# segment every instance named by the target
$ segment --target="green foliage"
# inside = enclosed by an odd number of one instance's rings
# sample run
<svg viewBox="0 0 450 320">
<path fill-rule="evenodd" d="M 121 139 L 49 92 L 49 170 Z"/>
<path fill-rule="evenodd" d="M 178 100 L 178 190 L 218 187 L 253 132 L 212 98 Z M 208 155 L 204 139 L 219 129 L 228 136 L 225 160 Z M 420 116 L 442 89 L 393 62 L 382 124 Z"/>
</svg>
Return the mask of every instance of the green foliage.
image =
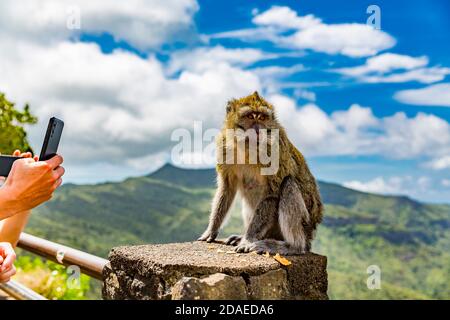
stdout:
<svg viewBox="0 0 450 320">
<path fill-rule="evenodd" d="M 7 100 L 4 94 L 0 92 L 0 152 L 7 154 L 12 154 L 17 149 L 24 151 L 32 151 L 27 139 L 27 134 L 23 127 L 26 124 L 34 124 L 37 122 L 37 118 L 31 114 L 28 103 L 24 108 L 22 112 L 16 109 L 14 103 Z"/>
<path fill-rule="evenodd" d="M 450 282 L 448 278 L 450 271 L 450 206 L 421 204 L 406 197 L 390 197 L 373 195 L 355 191 L 334 184 L 320 183 L 320 188 L 326 207 L 324 223 L 319 227 L 313 250 L 328 257 L 329 285 L 329 296 L 334 299 L 450 299 Z M 96 185 L 64 185 L 56 194 L 52 201 L 40 207 L 33 213 L 27 232 L 106 257 L 112 246 L 128 244 L 157 243 L 180 241 L 190 241 L 199 236 L 206 226 L 215 184 L 215 170 L 184 170 L 167 165 L 157 172 L 147 177 L 131 178 L 119 183 L 107 183 Z M 366 270 L 369 265 L 378 265 L 381 269 L 382 288 L 378 290 L 369 290 L 366 285 L 367 275 Z M 243 232 L 238 202 L 234 205 L 232 215 L 221 235 Z"/>
<path fill-rule="evenodd" d="M 48 299 L 57 300 L 82 300 L 87 298 L 86 295 L 90 288 L 90 278 L 82 273 L 79 278 L 75 277 L 71 277 L 73 271 L 69 272 L 66 267 L 49 261 L 44 261 L 39 258 L 28 255 L 20 255 L 15 264 L 17 271 L 15 278 L 20 282 Z"/>
</svg>

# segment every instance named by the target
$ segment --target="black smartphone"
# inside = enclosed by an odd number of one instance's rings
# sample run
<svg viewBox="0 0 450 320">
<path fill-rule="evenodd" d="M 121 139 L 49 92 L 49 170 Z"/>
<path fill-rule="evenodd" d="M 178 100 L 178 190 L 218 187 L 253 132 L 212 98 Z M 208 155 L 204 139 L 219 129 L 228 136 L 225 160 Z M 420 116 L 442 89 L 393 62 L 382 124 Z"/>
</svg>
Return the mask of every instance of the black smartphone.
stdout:
<svg viewBox="0 0 450 320">
<path fill-rule="evenodd" d="M 20 157 L 1 155 L 0 156 L 0 177 L 6 177 L 8 176 L 14 162 L 15 161 L 19 159 L 20 159 Z"/>
<path fill-rule="evenodd" d="M 44 161 L 49 159 L 56 155 L 59 144 L 61 137 L 64 125 L 63 121 L 54 117 L 52 117 L 49 121 L 43 145 L 41 151 L 39 159 L 40 160 Z M 0 177 L 6 177 L 8 176 L 13 164 L 17 160 L 21 157 L 8 156 L 4 155 L 0 155 Z"/>
<path fill-rule="evenodd" d="M 52 117 L 49 121 L 44 141 L 39 158 L 40 161 L 44 161 L 50 159 L 57 154 L 57 152 L 62 133 L 64 125 L 63 121 L 54 117 Z"/>
</svg>

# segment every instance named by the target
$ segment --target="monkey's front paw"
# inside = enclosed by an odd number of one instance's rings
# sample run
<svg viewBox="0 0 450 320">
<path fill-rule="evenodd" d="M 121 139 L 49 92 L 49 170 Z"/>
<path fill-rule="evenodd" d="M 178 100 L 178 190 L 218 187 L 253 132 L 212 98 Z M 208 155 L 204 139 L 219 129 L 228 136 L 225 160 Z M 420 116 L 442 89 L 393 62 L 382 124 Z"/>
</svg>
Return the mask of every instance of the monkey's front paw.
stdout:
<svg viewBox="0 0 450 320">
<path fill-rule="evenodd" d="M 255 250 L 255 244 L 243 239 L 242 239 L 239 244 L 235 249 L 236 252 L 241 253 L 247 253 Z"/>
<path fill-rule="evenodd" d="M 205 241 L 209 243 L 209 242 L 213 242 L 217 237 L 219 232 L 215 231 L 206 230 L 197 240 L 198 241 Z"/>
<path fill-rule="evenodd" d="M 228 237 L 225 242 L 227 245 L 231 245 L 236 246 L 240 243 L 242 239 L 242 235 L 232 235 Z"/>
</svg>

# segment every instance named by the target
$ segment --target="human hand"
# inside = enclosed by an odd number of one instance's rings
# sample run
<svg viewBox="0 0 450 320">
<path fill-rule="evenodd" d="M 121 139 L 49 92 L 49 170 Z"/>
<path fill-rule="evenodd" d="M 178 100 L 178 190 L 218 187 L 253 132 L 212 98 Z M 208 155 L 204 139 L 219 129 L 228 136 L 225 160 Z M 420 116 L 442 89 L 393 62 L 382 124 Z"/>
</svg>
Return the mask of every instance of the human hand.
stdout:
<svg viewBox="0 0 450 320">
<path fill-rule="evenodd" d="M 53 193 L 62 183 L 62 177 L 65 171 L 61 165 L 64 159 L 58 155 L 46 161 L 37 161 L 37 157 L 32 158 L 31 153 L 21 153 L 17 151 L 13 154 L 24 158 L 15 161 L 9 175 L 0 191 L 0 200 L 3 200 L 2 205 L 2 209 L 9 212 L 10 216 L 33 208 L 50 199 Z"/>
<path fill-rule="evenodd" d="M 23 153 L 19 150 L 15 150 L 13 154 L 13 156 L 17 157 L 28 158 L 32 158 L 36 161 L 38 161 L 38 156 L 33 156 L 31 152 L 27 152 Z M 3 185 L 3 184 L 6 179 L 6 177 L 0 176 L 0 186 Z M 0 154 L 1 156 L 1 151 Z"/>
<path fill-rule="evenodd" d="M 15 275 L 16 271 L 14 264 L 13 264 L 16 258 L 16 255 L 10 243 L 8 242 L 0 242 L 0 283 L 8 282 L 13 275 Z"/>
</svg>

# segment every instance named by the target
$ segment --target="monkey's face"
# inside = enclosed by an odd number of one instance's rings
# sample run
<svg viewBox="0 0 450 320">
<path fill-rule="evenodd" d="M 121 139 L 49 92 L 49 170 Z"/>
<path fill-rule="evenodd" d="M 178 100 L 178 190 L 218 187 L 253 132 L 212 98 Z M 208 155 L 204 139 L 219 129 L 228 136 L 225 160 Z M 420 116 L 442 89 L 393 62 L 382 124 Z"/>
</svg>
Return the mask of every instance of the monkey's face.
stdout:
<svg viewBox="0 0 450 320">
<path fill-rule="evenodd" d="M 236 127 L 245 131 L 250 130 L 254 130 L 258 136 L 261 130 L 268 129 L 272 128 L 272 120 L 273 112 L 266 107 L 255 107 L 244 105 L 239 108 L 237 120 Z"/>
<path fill-rule="evenodd" d="M 237 100 L 230 101 L 227 108 L 227 128 L 246 130 L 254 130 L 258 136 L 262 130 L 267 130 L 269 133 L 270 129 L 278 128 L 278 125 L 273 112 L 273 106 L 259 96 L 256 91 L 254 94 Z"/>
</svg>

